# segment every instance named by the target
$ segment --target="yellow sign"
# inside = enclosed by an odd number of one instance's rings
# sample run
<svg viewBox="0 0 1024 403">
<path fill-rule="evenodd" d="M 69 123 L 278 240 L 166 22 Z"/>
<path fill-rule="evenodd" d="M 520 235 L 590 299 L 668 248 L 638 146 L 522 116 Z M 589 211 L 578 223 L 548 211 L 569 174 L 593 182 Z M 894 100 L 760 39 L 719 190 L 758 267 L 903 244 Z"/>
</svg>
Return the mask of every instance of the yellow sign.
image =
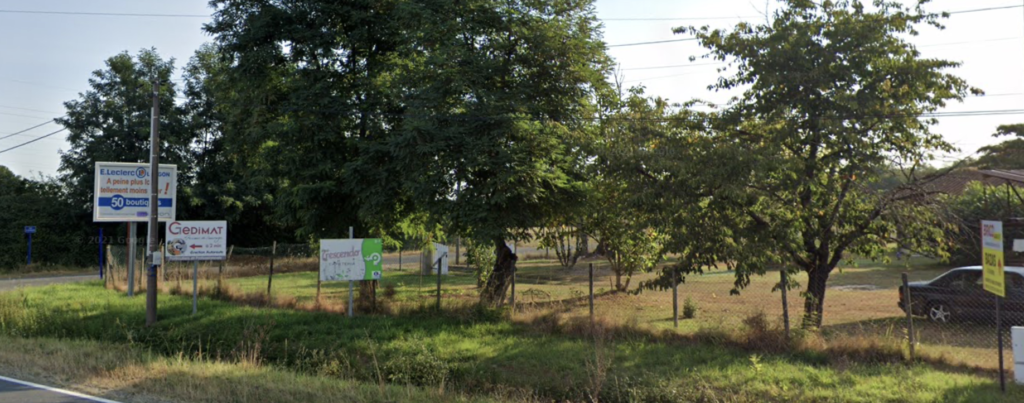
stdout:
<svg viewBox="0 0 1024 403">
<path fill-rule="evenodd" d="M 1001 221 L 982 221 L 982 248 L 983 282 L 985 290 L 1001 297 L 1005 297 L 1004 254 L 1002 223 Z"/>
</svg>

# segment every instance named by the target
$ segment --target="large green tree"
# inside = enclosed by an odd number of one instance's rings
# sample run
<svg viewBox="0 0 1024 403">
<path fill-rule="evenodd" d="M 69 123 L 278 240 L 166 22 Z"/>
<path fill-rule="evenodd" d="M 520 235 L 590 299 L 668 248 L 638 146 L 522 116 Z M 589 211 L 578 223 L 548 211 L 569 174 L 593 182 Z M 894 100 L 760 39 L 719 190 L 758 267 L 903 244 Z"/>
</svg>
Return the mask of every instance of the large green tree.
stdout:
<svg viewBox="0 0 1024 403">
<path fill-rule="evenodd" d="M 161 163 L 177 164 L 179 175 L 179 192 L 186 191 L 193 175 L 192 133 L 186 129 L 180 111 L 174 100 L 176 94 L 175 85 L 171 80 L 174 69 L 172 60 L 165 60 L 153 49 L 144 49 L 134 56 L 124 52 L 107 59 L 105 69 L 94 71 L 89 81 L 90 89 L 80 94 L 78 99 L 65 102 L 66 116 L 56 120 L 68 130 L 70 149 L 61 153 L 60 179 L 68 188 L 69 196 L 77 208 L 84 211 L 90 209 L 94 183 L 94 163 L 98 161 L 117 162 L 145 162 L 149 160 L 149 148 L 153 79 L 160 82 L 159 101 L 160 107 Z"/>
<path fill-rule="evenodd" d="M 1012 137 L 997 144 L 981 147 L 978 151 L 979 155 L 976 160 L 972 161 L 971 165 L 984 169 L 1024 169 L 1024 124 L 999 125 L 996 132 L 992 137 Z"/>
<path fill-rule="evenodd" d="M 506 246 L 506 240 L 527 236 L 529 230 L 559 213 L 558 207 L 579 199 L 584 159 L 578 144 L 593 133 L 594 99 L 603 86 L 608 64 L 592 3 L 586 0 L 429 2 L 374 1 L 344 2 L 306 0 L 283 4 L 260 0 L 215 0 L 215 21 L 208 28 L 232 63 L 232 73 L 239 86 L 238 107 L 246 110 L 235 120 L 246 127 L 236 135 L 255 171 L 272 181 L 278 190 L 278 211 L 313 236 L 341 235 L 347 225 L 360 224 L 365 228 L 394 228 L 404 217 L 421 213 L 453 232 L 493 244 L 497 259 L 481 298 L 487 303 L 503 300 L 517 259 Z"/>
<path fill-rule="evenodd" d="M 274 241 L 283 242 L 295 240 L 294 227 L 285 227 L 274 219 L 272 186 L 266 181 L 252 180 L 253 176 L 241 162 L 246 156 L 234 147 L 237 143 L 230 142 L 230 131 L 239 129 L 229 118 L 230 113 L 245 113 L 230 108 L 237 87 L 229 80 L 227 60 L 221 56 L 220 50 L 214 44 L 204 44 L 193 56 L 182 71 L 184 102 L 179 104 L 185 129 L 194 137 L 192 156 L 195 166 L 195 177 L 187 193 L 180 195 L 179 216 L 197 219 L 227 219 L 231 225 L 230 235 L 232 244 L 253 246 L 270 244 Z"/>
<path fill-rule="evenodd" d="M 742 90 L 744 95 L 715 118 L 712 124 L 722 149 L 742 149 L 744 158 L 735 163 L 747 171 L 731 178 L 715 196 L 741 210 L 746 218 L 737 229 L 737 239 L 748 239 L 762 251 L 809 275 L 805 296 L 805 326 L 821 325 L 828 277 L 848 253 L 879 259 L 897 232 L 907 235 L 899 241 L 918 249 L 939 249 L 942 233 L 915 171 L 935 153 L 952 151 L 953 147 L 929 128 L 936 120 L 921 117 L 973 91 L 964 81 L 949 73 L 959 63 L 922 57 L 908 39 L 922 23 L 939 27 L 940 16 L 923 10 L 926 0 L 905 8 L 901 3 L 880 0 L 868 5 L 856 0 L 824 1 L 786 0 L 766 25 L 739 24 L 734 29 L 684 28 L 677 31 L 693 33 L 710 52 L 708 57 L 730 63 L 732 75 L 721 78 L 710 87 L 714 90 Z M 889 190 L 872 190 L 880 172 L 895 165 L 908 177 Z M 764 271 L 764 265 L 740 266 L 737 285 L 746 284 L 745 277 Z"/>
</svg>

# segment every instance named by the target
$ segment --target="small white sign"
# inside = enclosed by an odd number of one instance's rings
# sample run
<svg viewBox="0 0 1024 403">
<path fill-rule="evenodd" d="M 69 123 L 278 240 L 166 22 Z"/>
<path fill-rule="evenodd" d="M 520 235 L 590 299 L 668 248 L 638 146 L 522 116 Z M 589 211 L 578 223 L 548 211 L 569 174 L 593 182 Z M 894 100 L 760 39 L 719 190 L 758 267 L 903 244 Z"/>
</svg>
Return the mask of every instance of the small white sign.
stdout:
<svg viewBox="0 0 1024 403">
<path fill-rule="evenodd" d="M 227 253 L 227 226 L 226 221 L 175 221 L 166 225 L 167 261 L 196 261 L 225 260 Z"/>
<path fill-rule="evenodd" d="M 134 163 L 95 162 L 94 198 L 94 222 L 145 222 L 149 221 L 150 207 L 151 183 L 152 177 L 149 164 Z M 158 220 L 162 222 L 175 221 L 177 166 L 161 164 L 159 168 L 158 195 Z"/>
<path fill-rule="evenodd" d="M 381 239 L 322 239 L 320 255 L 320 280 L 325 281 L 346 281 L 379 280 L 382 276 L 383 245 Z"/>
<path fill-rule="evenodd" d="M 436 243 L 434 243 L 434 253 L 433 257 L 434 259 L 433 266 L 436 270 L 436 263 L 440 258 L 441 264 L 441 274 L 447 275 L 449 271 L 448 262 L 449 264 L 448 256 L 449 248 L 447 245 Z"/>
</svg>

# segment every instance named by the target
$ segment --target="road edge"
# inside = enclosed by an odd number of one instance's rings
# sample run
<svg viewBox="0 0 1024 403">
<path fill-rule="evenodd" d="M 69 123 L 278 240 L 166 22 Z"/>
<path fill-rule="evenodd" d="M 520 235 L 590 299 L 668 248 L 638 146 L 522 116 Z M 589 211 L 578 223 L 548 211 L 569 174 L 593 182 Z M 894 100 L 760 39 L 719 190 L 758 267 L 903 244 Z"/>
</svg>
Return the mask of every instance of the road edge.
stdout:
<svg viewBox="0 0 1024 403">
<path fill-rule="evenodd" d="M 29 382 L 7 377 L 0 375 L 0 380 L 34 388 L 62 394 L 88 400 L 99 403 L 122 403 L 117 401 L 107 399 L 88 395 L 78 392 Z"/>
</svg>

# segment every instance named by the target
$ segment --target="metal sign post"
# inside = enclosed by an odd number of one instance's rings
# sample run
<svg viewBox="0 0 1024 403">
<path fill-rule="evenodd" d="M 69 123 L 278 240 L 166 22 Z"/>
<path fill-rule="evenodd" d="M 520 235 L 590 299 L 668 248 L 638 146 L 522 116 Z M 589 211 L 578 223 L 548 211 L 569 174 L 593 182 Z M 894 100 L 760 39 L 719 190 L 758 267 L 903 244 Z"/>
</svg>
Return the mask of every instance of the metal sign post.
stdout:
<svg viewBox="0 0 1024 403">
<path fill-rule="evenodd" d="M 23 229 L 27 235 L 27 265 L 31 265 L 32 249 L 32 237 L 36 230 L 36 226 L 27 226 Z"/>
<path fill-rule="evenodd" d="M 1001 303 L 1005 293 L 1004 252 L 1005 246 L 1001 221 L 981 221 L 983 281 L 984 290 L 995 294 L 996 337 L 997 336 L 1000 384 L 1002 392 L 1005 393 L 1005 376 L 1003 354 L 1003 344 L 1001 334 Z"/>
<path fill-rule="evenodd" d="M 128 246 L 129 252 L 129 261 L 127 265 L 128 272 L 127 277 L 128 285 L 127 283 L 128 296 L 130 297 L 134 295 L 134 279 L 136 255 L 135 244 L 136 244 L 135 239 L 137 231 L 137 225 L 134 221 L 129 224 L 129 241 L 132 244 Z"/>
<path fill-rule="evenodd" d="M 227 221 L 173 221 L 166 226 L 165 238 L 167 243 L 166 257 L 168 261 L 193 261 L 193 294 L 192 315 L 197 314 L 198 296 L 198 261 L 225 260 L 229 254 L 227 246 Z"/>
<path fill-rule="evenodd" d="M 195 315 L 197 312 L 197 289 L 198 267 L 198 261 L 194 261 L 193 284 L 193 294 L 192 315 Z"/>
<path fill-rule="evenodd" d="M 352 280 L 348 280 L 348 290 L 349 288 L 347 311 L 348 317 L 353 317 L 353 293 L 354 285 Z M 354 228 L 350 226 L 349 229 L 349 239 L 354 239 Z"/>
</svg>

